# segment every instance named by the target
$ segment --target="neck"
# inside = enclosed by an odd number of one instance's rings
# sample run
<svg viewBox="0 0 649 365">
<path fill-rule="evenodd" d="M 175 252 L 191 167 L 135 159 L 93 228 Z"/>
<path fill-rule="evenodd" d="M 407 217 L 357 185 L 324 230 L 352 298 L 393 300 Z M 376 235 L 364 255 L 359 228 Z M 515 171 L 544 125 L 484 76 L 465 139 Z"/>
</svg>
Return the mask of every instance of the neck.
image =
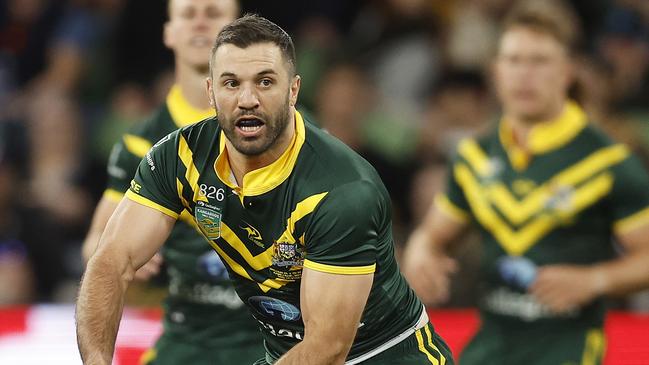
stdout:
<svg viewBox="0 0 649 365">
<path fill-rule="evenodd" d="M 514 141 L 520 146 L 523 147 L 527 146 L 528 137 L 532 129 L 539 124 L 557 119 L 563 111 L 564 106 L 566 102 L 564 101 L 549 109 L 547 113 L 536 115 L 538 116 L 526 116 L 515 113 L 511 113 L 505 112 L 504 118 L 510 126 L 513 132 Z"/>
<path fill-rule="evenodd" d="M 296 132 L 295 129 L 295 110 L 292 106 L 289 113 L 290 119 L 284 131 L 278 138 L 270 148 L 261 154 L 256 156 L 251 156 L 243 154 L 236 150 L 230 141 L 226 139 L 226 148 L 228 152 L 228 159 L 232 171 L 239 186 L 242 186 L 244 176 L 250 172 L 267 166 L 278 160 L 290 145 Z"/>
<path fill-rule="evenodd" d="M 193 107 L 197 109 L 207 109 L 210 107 L 208 98 L 205 87 L 205 82 L 207 75 L 187 65 L 177 62 L 175 69 L 175 83 L 180 86 L 183 96 L 188 103 Z"/>
</svg>

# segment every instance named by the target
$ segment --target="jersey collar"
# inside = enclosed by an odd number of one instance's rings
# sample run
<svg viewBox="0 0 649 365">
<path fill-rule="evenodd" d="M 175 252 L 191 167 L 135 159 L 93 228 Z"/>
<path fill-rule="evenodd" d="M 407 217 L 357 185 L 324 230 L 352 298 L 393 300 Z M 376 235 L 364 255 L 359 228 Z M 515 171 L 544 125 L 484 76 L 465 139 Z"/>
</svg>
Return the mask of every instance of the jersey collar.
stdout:
<svg viewBox="0 0 649 365">
<path fill-rule="evenodd" d="M 173 85 L 166 98 L 166 102 L 168 109 L 173 121 L 179 128 L 199 121 L 215 115 L 214 110 L 210 108 L 206 109 L 198 109 L 192 106 L 185 98 L 179 85 Z"/>
<path fill-rule="evenodd" d="M 561 114 L 556 119 L 548 121 L 542 122 L 532 127 L 528 136 L 528 145 L 526 149 L 522 148 L 515 143 L 513 137 L 513 131 L 509 123 L 503 118 L 500 123 L 499 130 L 499 135 L 500 141 L 508 156 L 514 168 L 520 170 L 526 168 L 530 161 L 532 155 L 539 155 L 553 151 L 565 145 L 574 139 L 587 124 L 587 117 L 583 110 L 573 101 L 567 101 Z"/>
<path fill-rule="evenodd" d="M 294 167 L 298 156 L 305 139 L 305 127 L 303 119 L 300 113 L 296 110 L 295 115 L 295 133 L 292 140 L 287 149 L 276 161 L 267 166 L 248 172 L 243 178 L 243 183 L 241 187 L 237 186 L 230 166 L 227 151 L 225 147 L 225 134 L 221 131 L 219 148 L 220 152 L 215 162 L 214 166 L 216 173 L 220 180 L 233 189 L 238 192 L 240 197 L 260 195 L 270 191 L 279 185 L 288 178 Z"/>
</svg>

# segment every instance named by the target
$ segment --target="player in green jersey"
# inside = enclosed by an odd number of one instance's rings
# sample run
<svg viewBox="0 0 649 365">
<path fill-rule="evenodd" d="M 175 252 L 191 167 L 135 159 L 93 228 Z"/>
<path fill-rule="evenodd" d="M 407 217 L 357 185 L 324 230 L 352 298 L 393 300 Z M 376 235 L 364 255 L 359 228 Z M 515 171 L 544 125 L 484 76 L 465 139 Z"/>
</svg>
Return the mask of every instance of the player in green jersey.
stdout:
<svg viewBox="0 0 649 365">
<path fill-rule="evenodd" d="M 164 303 L 164 331 L 153 349 L 146 352 L 142 359 L 142 364 L 219 364 L 250 363 L 265 352 L 256 322 L 250 318 L 248 311 L 234 290 L 223 263 L 207 244 L 188 213 L 184 212 L 162 248 L 161 255 L 165 261 L 169 278 L 169 294 Z M 86 261 L 95 249 L 108 220 L 127 190 L 141 160 L 155 142 L 175 130 L 215 114 L 204 94 L 204 79 L 207 74 L 209 55 L 213 39 L 224 25 L 234 20 L 238 13 L 238 3 L 234 0 L 174 0 L 169 3 L 169 20 L 165 27 L 165 44 L 174 51 L 176 62 L 176 83 L 170 91 L 165 102 L 150 119 L 137 125 L 114 146 L 108 165 L 108 185 L 95 213 L 94 219 L 83 248 Z M 145 279 L 158 271 L 160 255 L 138 271 L 138 278 Z"/>
<path fill-rule="evenodd" d="M 341 142 L 307 122 L 295 108 L 301 80 L 295 72 L 295 54 L 291 38 L 275 24 L 257 15 L 248 15 L 225 27 L 216 39 L 207 86 L 210 99 L 220 115 L 171 133 L 155 144 L 142 161 L 129 190 L 109 222 L 99 248 L 88 264 L 77 305 L 77 328 L 81 355 L 88 364 L 107 364 L 110 360 L 124 292 L 136 269 L 154 254 L 183 210 L 189 211 L 207 239 L 226 265 L 238 293 L 261 327 L 267 354 L 257 364 L 453 364 L 449 350 L 430 325 L 422 305 L 399 272 L 394 256 L 389 197 L 374 168 Z"/>
<path fill-rule="evenodd" d="M 404 272 L 419 295 L 430 302 L 441 301 L 448 295 L 448 276 L 455 266 L 443 251 L 472 221 L 479 230 L 482 242 L 481 276 L 484 284 L 480 302 L 481 328 L 460 357 L 461 364 L 600 364 L 606 344 L 602 329 L 605 311 L 602 296 L 627 293 L 649 285 L 649 178 L 641 165 L 624 146 L 614 142 L 590 124 L 584 112 L 566 97 L 571 80 L 570 32 L 563 27 L 571 25 L 547 2 L 534 2 L 513 10 L 505 24 L 495 63 L 496 88 L 503 107 L 503 116 L 496 130 L 484 137 L 462 141 L 450 166 L 446 193 L 438 197 L 428 217 L 412 235 L 405 253 Z M 625 255 L 615 258 L 611 236 L 624 247 Z"/>
</svg>

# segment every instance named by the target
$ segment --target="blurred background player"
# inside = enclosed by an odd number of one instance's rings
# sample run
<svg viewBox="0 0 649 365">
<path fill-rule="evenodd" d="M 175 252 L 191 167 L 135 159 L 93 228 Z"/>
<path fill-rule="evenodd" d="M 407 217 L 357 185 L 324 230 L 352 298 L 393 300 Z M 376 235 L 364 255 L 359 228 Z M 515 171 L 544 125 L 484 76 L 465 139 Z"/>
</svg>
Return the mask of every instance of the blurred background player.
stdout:
<svg viewBox="0 0 649 365">
<path fill-rule="evenodd" d="M 446 193 L 438 197 L 428 216 L 412 235 L 405 253 L 405 273 L 418 294 L 430 303 L 445 301 L 448 295 L 449 275 L 457 269 L 455 263 L 443 252 L 473 220 L 479 228 L 482 245 L 482 293 L 480 302 L 481 328 L 461 356 L 462 365 L 495 362 L 502 364 L 544 364 L 601 363 L 606 341 L 602 332 L 605 310 L 603 296 L 629 293 L 649 286 L 649 179 L 642 166 L 625 145 L 616 143 L 592 125 L 582 109 L 567 97 L 573 78 L 572 47 L 575 41 L 574 17 L 556 2 L 526 1 L 514 8 L 505 20 L 494 66 L 496 88 L 504 113 L 495 130 L 479 139 L 467 138 L 460 142 L 449 172 Z M 624 255 L 616 258 L 611 236 L 623 247 Z"/>
<path fill-rule="evenodd" d="M 144 354 L 142 362 L 146 364 L 249 364 L 263 355 L 263 346 L 256 323 L 252 320 L 231 285 L 225 268 L 217 255 L 196 229 L 190 215 L 179 221 L 161 251 L 161 255 L 157 255 L 135 275 L 144 281 L 158 273 L 161 261 L 165 262 L 169 279 L 169 295 L 165 301 L 164 332 L 153 349 Z M 86 262 L 95 250 L 105 226 L 129 185 L 141 160 L 153 144 L 176 129 L 214 115 L 214 111 L 210 108 L 204 85 L 208 70 L 209 55 L 214 40 L 222 27 L 237 17 L 239 10 L 237 0 L 170 0 L 168 9 L 169 19 L 164 28 L 164 42 L 175 54 L 175 81 L 165 101 L 150 119 L 135 126 L 115 144 L 108 163 L 108 186 L 96 210 L 91 227 L 83 246 L 83 255 Z"/>
</svg>

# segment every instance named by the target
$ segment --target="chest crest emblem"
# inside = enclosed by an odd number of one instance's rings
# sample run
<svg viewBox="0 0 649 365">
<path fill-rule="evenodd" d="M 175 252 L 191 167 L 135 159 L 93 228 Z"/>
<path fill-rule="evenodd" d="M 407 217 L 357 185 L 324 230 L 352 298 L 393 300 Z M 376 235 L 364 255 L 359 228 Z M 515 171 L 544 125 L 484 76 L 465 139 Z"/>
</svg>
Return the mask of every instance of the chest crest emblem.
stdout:
<svg viewBox="0 0 649 365">
<path fill-rule="evenodd" d="M 206 237 L 212 240 L 217 239 L 221 237 L 221 229 L 222 213 L 220 208 L 211 205 L 202 201 L 198 201 L 194 209 L 195 217 L 197 224 Z"/>
</svg>

